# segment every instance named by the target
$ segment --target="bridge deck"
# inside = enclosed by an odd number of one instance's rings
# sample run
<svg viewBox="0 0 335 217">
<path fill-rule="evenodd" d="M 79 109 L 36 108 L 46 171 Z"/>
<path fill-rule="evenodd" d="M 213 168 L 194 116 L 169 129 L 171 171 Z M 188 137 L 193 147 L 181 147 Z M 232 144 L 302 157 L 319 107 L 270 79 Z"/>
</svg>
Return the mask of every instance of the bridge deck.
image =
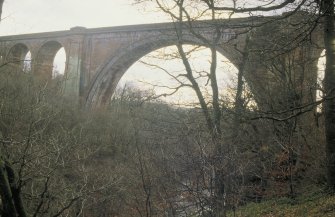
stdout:
<svg viewBox="0 0 335 217">
<path fill-rule="evenodd" d="M 175 23 L 169 22 L 159 23 L 144 24 L 134 25 L 116 26 L 110 27 L 88 28 L 82 27 L 80 26 L 71 28 L 70 30 L 66 30 L 47 32 L 36 33 L 22 34 L 14 35 L 0 36 L 0 41 L 9 41 L 25 39 L 47 38 L 54 37 L 67 36 L 81 34 L 90 34 L 109 33 L 126 32 L 154 31 L 173 29 L 175 28 Z M 195 28 L 200 27 L 207 27 L 210 25 L 217 24 L 226 28 L 239 28 L 248 27 L 259 24 L 259 23 L 274 20 L 275 17 L 260 17 L 256 16 L 254 17 L 242 18 L 222 19 L 214 21 L 210 20 L 197 21 L 193 22 Z"/>
</svg>

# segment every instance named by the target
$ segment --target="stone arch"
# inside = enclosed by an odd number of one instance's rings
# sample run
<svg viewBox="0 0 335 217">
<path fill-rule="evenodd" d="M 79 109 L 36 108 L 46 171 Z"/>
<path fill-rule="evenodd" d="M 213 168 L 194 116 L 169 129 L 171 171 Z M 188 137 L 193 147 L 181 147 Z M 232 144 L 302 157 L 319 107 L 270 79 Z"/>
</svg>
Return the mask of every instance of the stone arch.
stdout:
<svg viewBox="0 0 335 217">
<path fill-rule="evenodd" d="M 150 38 L 141 42 L 133 44 L 125 49 L 120 50 L 115 56 L 115 54 L 110 57 L 107 62 L 100 67 L 96 75 L 93 80 L 86 96 L 86 100 L 85 105 L 88 108 L 98 107 L 105 104 L 109 99 L 112 95 L 119 81 L 123 75 L 128 69 L 132 65 L 141 58 L 149 53 L 164 47 L 175 45 L 178 40 L 174 37 L 167 36 L 166 38 L 158 37 L 155 39 Z M 224 56 L 236 66 L 238 65 L 239 55 L 232 45 L 226 44 L 223 46 L 218 46 L 217 51 Z M 189 38 L 184 40 L 183 44 L 198 45 L 209 47 L 197 39 Z"/>
<path fill-rule="evenodd" d="M 43 79 L 44 79 L 48 80 L 52 78 L 53 65 L 54 59 L 57 53 L 61 48 L 65 48 L 60 42 L 56 41 L 49 41 L 45 43 L 40 47 L 34 60 L 34 74 Z M 66 49 L 65 52 L 66 54 Z"/>
<path fill-rule="evenodd" d="M 17 43 L 10 48 L 8 53 L 6 56 L 6 62 L 10 65 L 20 70 L 23 70 L 24 66 L 24 61 L 27 54 L 27 53 L 31 51 L 29 50 L 28 46 L 22 43 Z"/>
</svg>

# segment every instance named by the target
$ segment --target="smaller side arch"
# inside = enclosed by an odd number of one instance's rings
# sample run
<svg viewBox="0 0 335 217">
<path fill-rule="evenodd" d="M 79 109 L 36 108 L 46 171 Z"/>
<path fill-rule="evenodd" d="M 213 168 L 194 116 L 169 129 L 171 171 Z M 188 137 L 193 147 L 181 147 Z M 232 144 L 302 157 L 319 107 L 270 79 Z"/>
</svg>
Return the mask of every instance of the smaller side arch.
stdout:
<svg viewBox="0 0 335 217">
<path fill-rule="evenodd" d="M 49 80 L 52 78 L 52 73 L 53 69 L 54 59 L 58 51 L 62 48 L 64 48 L 66 54 L 66 52 L 65 48 L 60 42 L 56 41 L 48 41 L 43 44 L 38 50 L 36 57 L 34 59 L 33 71 L 35 75 L 42 79 Z"/>
<path fill-rule="evenodd" d="M 10 48 L 8 54 L 7 52 L 5 63 L 7 63 L 11 66 L 17 68 L 15 69 L 23 70 L 24 66 L 24 61 L 26 56 L 29 51 L 29 50 L 28 46 L 22 43 L 17 43 Z"/>
</svg>

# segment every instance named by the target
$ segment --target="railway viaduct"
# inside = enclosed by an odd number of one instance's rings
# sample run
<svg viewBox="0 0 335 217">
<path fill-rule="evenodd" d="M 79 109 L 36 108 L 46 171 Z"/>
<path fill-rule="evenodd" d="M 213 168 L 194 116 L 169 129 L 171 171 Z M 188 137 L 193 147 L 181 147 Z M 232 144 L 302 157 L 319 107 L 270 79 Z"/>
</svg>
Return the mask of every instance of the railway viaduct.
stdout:
<svg viewBox="0 0 335 217">
<path fill-rule="evenodd" d="M 283 30 L 283 21 L 279 24 L 272 24 L 278 17 L 250 17 L 216 21 L 200 21 L 181 24 L 167 23 L 136 25 L 87 29 L 83 27 L 75 27 L 66 31 L 48 32 L 0 37 L 0 64 L 14 65 L 21 67 L 25 56 L 30 50 L 32 59 L 32 73 L 47 79 L 51 79 L 53 60 L 58 50 L 63 47 L 66 53 L 66 66 L 64 78 L 64 91 L 66 95 L 79 97 L 84 105 L 89 108 L 100 106 L 109 100 L 119 80 L 129 67 L 139 59 L 149 53 L 157 49 L 178 43 L 193 44 L 208 46 L 208 43 L 216 39 L 217 50 L 232 62 L 238 69 L 243 63 L 243 51 L 245 47 L 247 35 L 252 35 L 253 44 L 249 56 L 249 60 L 244 75 L 247 81 L 256 95 L 269 94 L 272 85 L 276 85 L 276 81 L 269 73 L 269 62 L 266 64 L 262 63 L 263 58 L 280 54 L 276 51 L 270 54 L 263 51 L 270 47 L 275 47 L 272 43 L 279 28 L 273 26 L 279 26 Z M 298 43 L 296 47 L 290 48 L 288 52 L 293 52 L 297 62 L 307 62 L 307 66 L 296 65 L 293 69 L 301 74 L 309 74 L 303 85 L 315 83 L 317 70 L 316 63 L 322 49 L 320 45 L 314 46 L 322 39 L 322 34 L 316 33 L 308 43 Z M 291 37 L 291 32 L 286 35 L 276 37 Z M 176 32 L 181 29 L 182 35 Z M 289 54 L 285 56 L 287 63 Z M 307 56 L 309 62 L 305 61 Z"/>
</svg>

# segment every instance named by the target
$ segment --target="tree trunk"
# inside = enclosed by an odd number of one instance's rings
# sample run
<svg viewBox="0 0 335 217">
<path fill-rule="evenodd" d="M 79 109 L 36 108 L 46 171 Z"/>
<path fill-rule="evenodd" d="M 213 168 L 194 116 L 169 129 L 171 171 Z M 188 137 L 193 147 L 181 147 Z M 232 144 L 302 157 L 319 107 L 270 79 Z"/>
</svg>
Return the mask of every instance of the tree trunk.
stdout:
<svg viewBox="0 0 335 217">
<path fill-rule="evenodd" d="M 334 22 L 334 0 L 324 0 L 323 6 L 324 18 L 324 40 L 326 52 L 326 58 L 325 81 L 325 90 L 329 99 L 325 101 L 324 110 L 325 108 L 325 122 L 326 144 L 326 150 L 328 163 L 327 168 L 328 184 L 331 190 L 334 194 L 335 190 L 335 100 L 334 96 L 335 84 L 335 45 Z"/>
<path fill-rule="evenodd" d="M 15 172 L 12 167 L 8 163 L 1 159 L 0 162 L 0 192 L 3 209 L 1 215 L 1 216 L 8 217 L 27 217 L 27 214 L 25 210 L 21 196 L 21 193 L 20 188 L 18 185 L 17 176 L 16 178 Z"/>
<path fill-rule="evenodd" d="M 4 1 L 5 0 L 0 0 L 0 20 L 1 22 L 2 9 Z"/>
<path fill-rule="evenodd" d="M 5 163 L 1 158 L 0 161 L 0 191 L 3 209 L 3 211 L 2 215 L 8 217 L 16 217 L 15 205 L 12 199 L 12 194 L 7 174 Z"/>
<path fill-rule="evenodd" d="M 21 195 L 21 189 L 19 185 L 18 184 L 18 180 L 14 170 L 11 165 L 7 162 L 6 163 L 5 168 L 6 168 L 8 179 L 10 185 L 10 189 L 12 193 L 12 196 L 16 211 L 19 217 L 27 217 L 27 216 L 23 203 Z"/>
</svg>

